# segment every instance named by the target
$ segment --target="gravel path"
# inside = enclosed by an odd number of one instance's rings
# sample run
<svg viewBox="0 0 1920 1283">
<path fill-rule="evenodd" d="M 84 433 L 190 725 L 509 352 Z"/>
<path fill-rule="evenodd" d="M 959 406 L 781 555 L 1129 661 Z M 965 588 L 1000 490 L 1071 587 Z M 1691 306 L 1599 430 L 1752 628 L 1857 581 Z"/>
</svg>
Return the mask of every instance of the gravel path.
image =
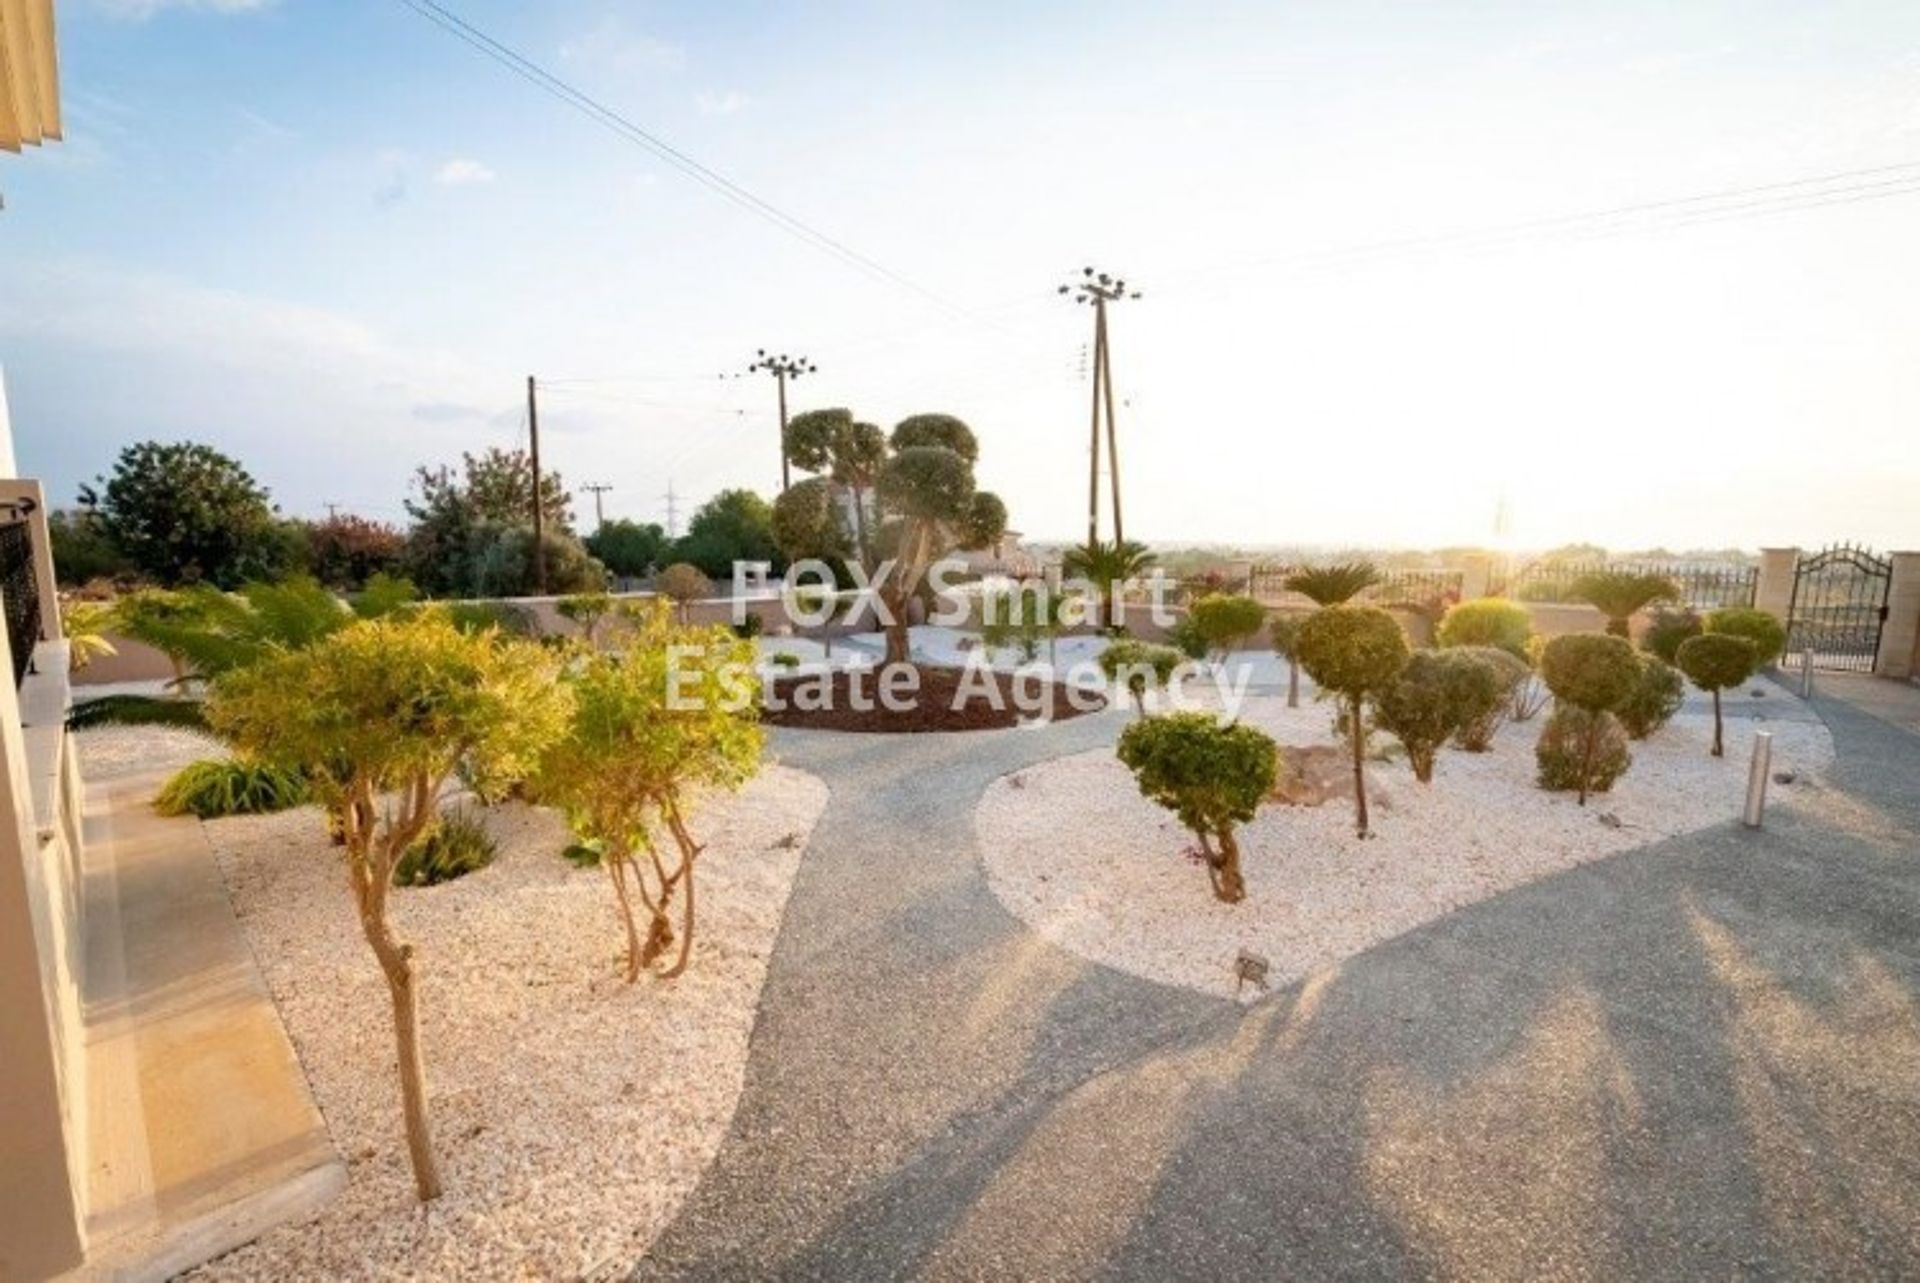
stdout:
<svg viewBox="0 0 1920 1283">
<path fill-rule="evenodd" d="M 634 1257 L 670 1218 L 715 1152 L 739 1096 L 750 1027 L 772 944 L 808 837 L 829 796 L 817 777 L 772 765 L 737 795 L 715 799 L 695 813 L 693 828 L 710 845 L 700 861 L 700 920 L 691 970 L 673 983 L 619 979 L 623 943 L 604 874 L 574 869 L 558 855 L 569 839 L 557 815 L 513 804 L 481 812 L 501 851 L 494 864 L 447 885 L 398 890 L 392 908 L 400 933 L 420 949 L 423 1041 L 446 1195 L 424 1211 L 415 1200 L 405 1155 L 386 989 L 357 926 L 338 863 L 314 810 L 220 820 L 205 826 L 237 913 L 350 1173 L 348 1188 L 307 1222 L 286 1225 L 195 1273 L 200 1278 L 568 1278 Z M 197 736 L 144 729 L 85 732 L 79 737 L 89 777 L 170 766 L 220 751 Z"/>
<path fill-rule="evenodd" d="M 1003 774 L 1108 745 L 1126 717 L 1117 711 L 1041 730 L 909 738 L 782 733 L 780 751 L 834 786 L 776 944 L 735 1122 L 700 1186 L 636 1271 L 640 1278 L 1188 1278 L 1914 1276 L 1920 1267 L 1920 814 L 1920 739 L 1824 703 L 1838 749 L 1829 775 L 1753 834 L 1727 821 L 1548 875 L 1463 908 L 1277 990 L 1252 1007 L 1133 977 L 1057 949 L 1008 914 L 989 888 L 971 826 L 979 798 Z"/>
<path fill-rule="evenodd" d="M 1774 770 L 1795 772 L 1797 785 L 1772 789 L 1781 806 L 1807 794 L 1832 757 L 1831 737 L 1819 722 L 1731 719 L 1723 759 L 1710 756 L 1712 717 L 1689 714 L 1632 748 L 1634 765 L 1612 790 L 1581 808 L 1573 796 L 1538 789 L 1532 749 L 1541 721 L 1504 727 L 1491 753 L 1442 752 L 1432 785 L 1419 785 L 1402 759 L 1369 765 L 1374 837 L 1355 838 L 1352 801 L 1337 797 L 1318 807 L 1267 806 L 1239 833 L 1249 897 L 1235 906 L 1213 899 L 1203 870 L 1184 857 L 1194 840 L 1169 812 L 1142 797 L 1130 772 L 1104 747 L 1008 776 L 988 787 L 975 818 L 981 852 L 994 891 L 1011 912 L 1069 951 L 1142 977 L 1251 1001 L 1262 991 L 1238 983 L 1232 964 L 1243 948 L 1270 960 L 1269 984 L 1287 984 L 1459 908 L 1566 868 L 1683 832 L 1722 824 L 1742 806 L 1753 733 L 1772 731 Z M 1326 704 L 1289 709 L 1281 698 L 1248 699 L 1241 718 L 1290 746 L 1324 744 L 1338 748 Z"/>
</svg>

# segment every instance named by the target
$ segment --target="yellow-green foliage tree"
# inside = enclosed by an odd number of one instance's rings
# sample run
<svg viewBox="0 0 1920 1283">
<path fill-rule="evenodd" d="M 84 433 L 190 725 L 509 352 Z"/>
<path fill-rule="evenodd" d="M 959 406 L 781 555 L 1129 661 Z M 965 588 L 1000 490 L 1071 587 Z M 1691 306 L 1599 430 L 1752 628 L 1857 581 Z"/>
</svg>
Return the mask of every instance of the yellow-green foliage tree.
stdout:
<svg viewBox="0 0 1920 1283">
<path fill-rule="evenodd" d="M 301 773 L 310 781 L 343 838 L 348 882 L 363 933 L 379 964 L 391 998 L 407 1138 L 418 1195 L 424 1201 L 437 1197 L 443 1188 L 432 1143 L 419 1030 L 415 949 L 395 932 L 387 911 L 395 864 L 437 817 L 442 790 L 459 767 L 497 778 L 524 776 L 541 748 L 559 733 L 567 704 L 548 653 L 535 644 L 461 632 L 438 611 L 415 616 L 358 623 L 333 633 L 306 649 L 278 653 L 224 674 L 214 682 L 207 720 L 229 743 L 260 761 Z"/>
<path fill-rule="evenodd" d="M 543 751 L 534 785 L 539 800 L 561 808 L 581 844 L 569 854 L 581 864 L 599 863 L 608 873 L 627 939 L 626 979 L 632 982 L 677 943 L 671 912 L 676 895 L 680 910 L 677 953 L 660 975 L 672 979 L 688 965 L 695 928 L 695 866 L 702 849 L 689 828 L 688 814 L 697 795 L 715 789 L 736 789 L 758 771 L 763 744 L 754 644 L 720 627 L 677 627 L 663 603 L 636 618 L 633 633 L 622 653 L 591 656 L 574 669 L 567 682 L 574 698 L 566 731 Z M 648 917 L 643 940 L 633 902 L 636 894 Z"/>
</svg>

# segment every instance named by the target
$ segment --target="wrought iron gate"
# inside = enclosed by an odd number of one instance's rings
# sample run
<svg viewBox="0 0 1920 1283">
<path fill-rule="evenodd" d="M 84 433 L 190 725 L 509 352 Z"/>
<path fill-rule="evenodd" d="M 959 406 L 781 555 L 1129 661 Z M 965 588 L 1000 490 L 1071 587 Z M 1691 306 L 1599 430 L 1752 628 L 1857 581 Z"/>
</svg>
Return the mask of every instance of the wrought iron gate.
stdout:
<svg viewBox="0 0 1920 1283">
<path fill-rule="evenodd" d="M 1887 613 L 1892 574 L 1892 559 L 1877 557 L 1870 549 L 1838 544 L 1797 560 L 1789 616 L 1786 667 L 1796 667 L 1810 651 L 1815 669 L 1872 673 Z"/>
</svg>

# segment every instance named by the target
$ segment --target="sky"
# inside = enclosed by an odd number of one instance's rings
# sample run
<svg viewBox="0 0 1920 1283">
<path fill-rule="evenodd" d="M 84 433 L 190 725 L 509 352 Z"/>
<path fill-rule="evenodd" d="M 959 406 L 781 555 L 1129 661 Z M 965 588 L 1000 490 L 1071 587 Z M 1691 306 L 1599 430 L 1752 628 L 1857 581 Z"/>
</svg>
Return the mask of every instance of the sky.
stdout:
<svg viewBox="0 0 1920 1283">
<path fill-rule="evenodd" d="M 20 464 L 63 502 L 137 439 L 202 439 L 238 456 L 291 515 L 340 509 L 395 522 L 414 466 L 525 440 L 524 378 L 539 378 L 542 456 L 573 485 L 604 482 L 606 515 L 664 521 L 670 483 L 681 515 L 721 487 L 779 488 L 774 386 L 743 371 L 761 346 L 818 364 L 790 390 L 792 407 L 845 406 L 882 426 L 924 410 L 959 414 L 981 437 L 979 476 L 1033 538 L 1074 539 L 1085 529 L 1090 312 L 1054 292 L 1092 263 L 1142 290 L 1111 313 L 1126 534 L 1160 542 L 1395 546 L 1592 541 L 1615 548 L 1865 544 L 1920 549 L 1920 5 L 1907 0 L 1510 0 L 1036 4 L 999 0 L 794 4 L 443 1 L 455 13 L 776 209 L 885 270 L 877 273 L 789 234 L 489 60 L 396 0 L 67 0 L 58 11 L 67 140 L 0 162 L 0 347 Z"/>
</svg>

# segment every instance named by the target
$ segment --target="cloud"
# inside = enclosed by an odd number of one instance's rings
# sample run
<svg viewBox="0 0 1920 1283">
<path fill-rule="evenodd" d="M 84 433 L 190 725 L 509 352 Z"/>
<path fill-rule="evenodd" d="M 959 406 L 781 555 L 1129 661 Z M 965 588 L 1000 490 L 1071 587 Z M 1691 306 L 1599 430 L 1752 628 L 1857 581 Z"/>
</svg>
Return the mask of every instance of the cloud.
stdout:
<svg viewBox="0 0 1920 1283">
<path fill-rule="evenodd" d="M 496 180 L 497 174 L 482 162 L 469 158 L 452 158 L 443 163 L 434 173 L 434 183 L 445 186 L 461 186 L 490 183 Z"/>
<path fill-rule="evenodd" d="M 144 21 L 164 11 L 192 11 L 222 14 L 235 14 L 259 11 L 271 6 L 276 0 L 94 0 L 94 7 L 110 17 L 131 21 Z"/>
<path fill-rule="evenodd" d="M 751 105 L 752 99 L 738 90 L 728 90 L 722 93 L 702 92 L 696 95 L 695 104 L 700 113 L 706 115 L 730 115 L 741 111 Z"/>
<path fill-rule="evenodd" d="M 683 46 L 639 32 L 630 31 L 618 17 L 608 16 L 590 30 L 561 44 L 558 52 L 563 60 L 626 72 L 675 72 L 685 66 L 686 52 Z"/>
</svg>

